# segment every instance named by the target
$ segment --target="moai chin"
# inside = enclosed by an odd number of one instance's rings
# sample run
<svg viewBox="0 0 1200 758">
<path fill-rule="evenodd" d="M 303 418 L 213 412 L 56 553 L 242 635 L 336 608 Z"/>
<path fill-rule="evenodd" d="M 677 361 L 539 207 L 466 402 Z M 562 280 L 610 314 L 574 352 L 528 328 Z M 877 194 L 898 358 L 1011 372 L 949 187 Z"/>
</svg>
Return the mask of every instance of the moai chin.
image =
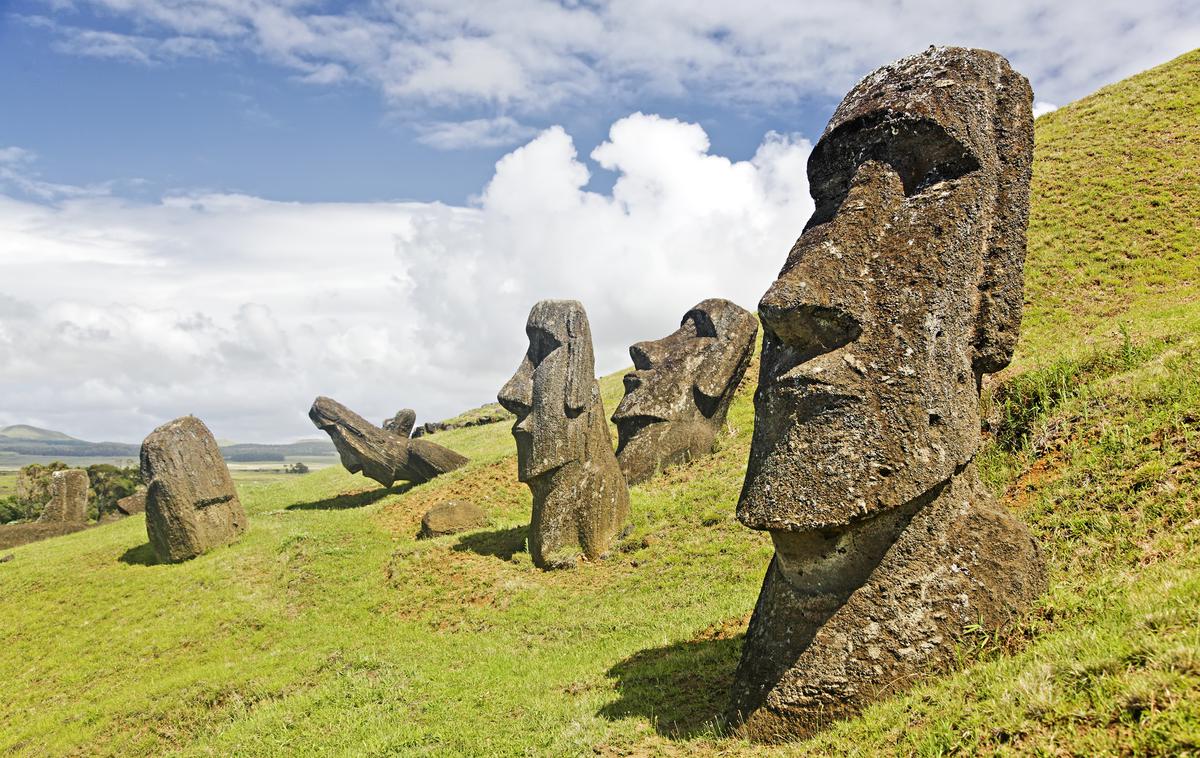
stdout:
<svg viewBox="0 0 1200 758">
<path fill-rule="evenodd" d="M 534 499 L 528 542 L 533 563 L 543 569 L 573 566 L 580 556 L 593 561 L 606 553 L 630 518 L 628 488 L 616 461 L 595 374 L 592 341 L 586 314 L 580 302 L 567 300 L 542 300 L 533 307 L 527 320 L 528 350 L 516 372 L 497 395 L 502 406 L 517 416 L 512 432 L 516 442 L 519 480 L 528 484 Z"/>
<path fill-rule="evenodd" d="M 612 418 L 618 429 L 617 459 L 629 485 L 643 482 L 664 468 L 710 454 L 734 396 L 752 357 L 759 324 L 754 314 L 724 299 L 708 299 L 697 304 L 684 315 L 679 329 L 662 339 L 636 343 L 629 350 L 635 369 L 624 377 L 625 393 Z"/>
<path fill-rule="evenodd" d="M 981 49 L 933 48 L 876 71 L 857 85 L 839 106 L 808 162 L 815 212 L 759 306 L 764 334 L 752 451 L 736 515 L 744 525 L 771 533 L 775 549 L 744 644 L 732 697 L 745 735 L 767 741 L 802 737 L 953 662 L 955 639 L 971 624 L 995 628 L 1029 605 L 1045 588 L 1044 565 L 1036 543 L 1024 525 L 999 508 L 980 483 L 972 461 L 980 443 L 979 389 L 982 376 L 1007 366 L 1019 332 L 1033 137 L 1030 86 L 1001 56 Z"/>
</svg>

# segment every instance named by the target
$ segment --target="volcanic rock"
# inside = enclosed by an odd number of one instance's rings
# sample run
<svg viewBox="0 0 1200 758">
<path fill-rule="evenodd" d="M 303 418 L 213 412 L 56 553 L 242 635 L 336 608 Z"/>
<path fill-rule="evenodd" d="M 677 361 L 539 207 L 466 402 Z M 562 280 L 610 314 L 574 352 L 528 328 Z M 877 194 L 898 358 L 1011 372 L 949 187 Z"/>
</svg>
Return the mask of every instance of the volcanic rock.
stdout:
<svg viewBox="0 0 1200 758">
<path fill-rule="evenodd" d="M 181 562 L 195 557 L 213 548 L 235 541 L 247 527 L 248 521 L 226 464 L 211 432 L 197 417 L 185 416 L 158 427 L 142 443 L 140 459 L 142 479 L 147 483 L 145 507 L 147 534 L 160 562 Z"/>
</svg>

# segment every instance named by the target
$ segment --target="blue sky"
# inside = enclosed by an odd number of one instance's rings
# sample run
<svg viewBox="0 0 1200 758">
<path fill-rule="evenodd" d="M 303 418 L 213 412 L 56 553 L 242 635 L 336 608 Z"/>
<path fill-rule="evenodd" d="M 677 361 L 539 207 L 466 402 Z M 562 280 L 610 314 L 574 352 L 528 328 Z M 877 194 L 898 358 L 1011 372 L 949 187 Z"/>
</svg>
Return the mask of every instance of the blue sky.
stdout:
<svg viewBox="0 0 1200 758">
<path fill-rule="evenodd" d="M 86 438 L 135 441 L 171 417 L 196 412 L 223 438 L 265 442 L 313 435 L 304 413 L 315 394 L 330 394 L 376 421 L 410 405 L 424 422 L 490 401 L 524 351 L 523 321 L 533 301 L 546 297 L 578 297 L 589 310 L 600 372 L 626 365 L 628 344 L 668 333 L 691 304 L 719 295 L 753 308 L 811 211 L 804 168 L 808 153 L 839 99 L 863 74 L 932 43 L 986 47 L 1002 53 L 1033 82 L 1039 113 L 1200 46 L 1200 4 L 1170 0 L 1074 2 L 868 2 L 720 1 L 367 0 L 0 0 L 0 399 L 0 424 L 32 423 Z"/>
</svg>

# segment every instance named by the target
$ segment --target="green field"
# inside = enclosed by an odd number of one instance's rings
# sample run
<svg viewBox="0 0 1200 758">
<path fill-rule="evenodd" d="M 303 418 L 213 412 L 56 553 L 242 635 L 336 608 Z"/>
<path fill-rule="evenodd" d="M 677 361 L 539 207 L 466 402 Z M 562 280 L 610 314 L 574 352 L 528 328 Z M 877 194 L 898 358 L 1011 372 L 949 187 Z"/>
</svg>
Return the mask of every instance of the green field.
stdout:
<svg viewBox="0 0 1200 758">
<path fill-rule="evenodd" d="M 870 709 L 807 742 L 781 747 L 752 746 L 727 733 L 722 716 L 741 641 L 771 551 L 768 537 L 741 527 L 733 516 L 753 426 L 752 377 L 741 387 L 717 454 L 631 489 L 635 528 L 608 560 L 561 573 L 536 571 L 522 547 L 531 498 L 516 480 L 511 438 L 505 423 L 440 433 L 432 438 L 473 458 L 468 466 L 420 486 L 382 489 L 337 467 L 271 481 L 238 481 L 252 524 L 242 541 L 178 566 L 153 565 L 142 517 L 15 549 L 1 568 L 0 751 L 24 755 L 388 755 L 1179 755 L 1200 753 L 1200 301 L 1200 54 L 1194 53 L 1039 119 L 1023 342 L 998 394 L 987 403 L 994 433 L 979 459 L 985 480 L 1042 540 L 1052 589 L 1020 623 L 998 635 L 972 632 L 960 650 L 960 670 Z M 493 516 L 488 529 L 427 541 L 413 539 L 424 510 L 455 496 L 475 500 Z M 601 383 L 610 412 L 622 391 L 616 374 Z"/>
</svg>

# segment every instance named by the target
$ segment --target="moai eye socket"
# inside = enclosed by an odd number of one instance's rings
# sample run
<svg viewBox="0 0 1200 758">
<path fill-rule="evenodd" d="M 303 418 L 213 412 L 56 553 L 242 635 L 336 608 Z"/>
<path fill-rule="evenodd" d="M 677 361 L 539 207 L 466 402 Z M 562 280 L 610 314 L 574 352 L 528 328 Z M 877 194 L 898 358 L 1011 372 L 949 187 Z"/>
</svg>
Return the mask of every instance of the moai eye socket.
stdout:
<svg viewBox="0 0 1200 758">
<path fill-rule="evenodd" d="M 933 120 L 880 112 L 844 124 L 822 139 L 810 156 L 808 169 L 811 192 L 816 208 L 806 228 L 827 222 L 836 214 L 847 194 L 856 171 L 864 163 L 872 160 L 887 164 L 900 176 L 906 196 L 911 196 L 936 183 L 958 178 L 979 169 L 979 161 L 969 148 Z"/>
<path fill-rule="evenodd" d="M 532 365 L 536 367 L 558 348 L 562 346 L 562 342 L 549 332 L 538 327 L 528 327 L 527 332 L 529 343 L 527 355 Z"/>
</svg>

